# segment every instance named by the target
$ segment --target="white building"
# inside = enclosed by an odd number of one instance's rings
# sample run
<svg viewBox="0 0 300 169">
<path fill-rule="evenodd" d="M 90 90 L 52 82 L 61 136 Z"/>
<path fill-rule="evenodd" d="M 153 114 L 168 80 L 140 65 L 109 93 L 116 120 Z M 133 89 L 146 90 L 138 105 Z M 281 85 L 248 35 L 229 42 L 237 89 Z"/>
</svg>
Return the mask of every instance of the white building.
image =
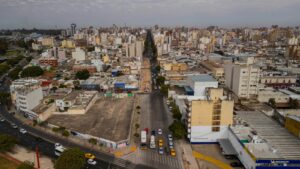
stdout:
<svg viewBox="0 0 300 169">
<path fill-rule="evenodd" d="M 102 59 L 93 59 L 91 60 L 92 66 L 93 64 L 96 68 L 98 73 L 99 72 L 103 70 L 103 65 L 104 63 L 100 60 Z"/>
<path fill-rule="evenodd" d="M 206 88 L 210 87 L 211 88 L 218 88 L 218 81 L 211 76 L 206 74 L 200 74 L 198 75 L 189 75 L 187 78 L 187 84 L 192 88 L 194 92 L 194 96 L 206 96 Z"/>
<path fill-rule="evenodd" d="M 39 84 L 39 81 L 34 79 L 19 79 L 15 81 L 14 81 L 10 87 L 10 89 L 12 101 L 15 105 L 17 110 L 23 113 L 29 117 L 30 118 L 31 117 L 30 112 L 33 108 L 40 104 L 41 100 L 43 99 L 43 95 L 42 88 Z"/>
<path fill-rule="evenodd" d="M 238 97 L 245 98 L 249 98 L 252 96 L 256 96 L 258 92 L 258 86 L 260 74 L 260 68 L 254 65 L 250 64 L 226 64 L 225 66 L 224 64 L 225 76 L 225 85 L 231 89 Z"/>
<path fill-rule="evenodd" d="M 72 52 L 72 58 L 75 59 L 76 62 L 78 62 L 86 60 L 86 54 L 84 50 L 80 48 L 76 48 L 74 52 Z"/>
</svg>

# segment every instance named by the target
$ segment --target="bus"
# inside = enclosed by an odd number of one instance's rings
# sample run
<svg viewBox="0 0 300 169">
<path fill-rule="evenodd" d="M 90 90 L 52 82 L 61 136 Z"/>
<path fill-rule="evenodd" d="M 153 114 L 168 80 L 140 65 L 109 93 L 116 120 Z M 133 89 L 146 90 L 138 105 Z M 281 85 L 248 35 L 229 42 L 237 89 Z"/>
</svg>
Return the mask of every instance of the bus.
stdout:
<svg viewBox="0 0 300 169">
<path fill-rule="evenodd" d="M 141 133 L 141 148 L 142 150 L 146 150 L 147 148 L 147 132 L 144 130 L 142 130 Z"/>
</svg>

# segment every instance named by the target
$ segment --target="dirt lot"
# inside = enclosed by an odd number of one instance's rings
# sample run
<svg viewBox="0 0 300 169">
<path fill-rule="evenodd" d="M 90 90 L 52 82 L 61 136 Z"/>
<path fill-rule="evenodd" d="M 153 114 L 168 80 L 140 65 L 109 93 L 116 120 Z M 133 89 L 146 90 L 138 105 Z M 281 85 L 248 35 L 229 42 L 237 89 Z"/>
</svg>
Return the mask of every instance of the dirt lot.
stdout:
<svg viewBox="0 0 300 169">
<path fill-rule="evenodd" d="M 145 92 L 146 91 L 150 92 L 151 88 L 151 67 L 149 59 L 145 58 L 143 62 L 142 68 L 141 71 L 140 88 L 141 92 Z"/>
<path fill-rule="evenodd" d="M 127 139 L 129 132 L 132 112 L 133 110 L 133 105 L 134 97 L 128 97 L 123 99 L 111 98 L 102 98 L 96 101 L 95 103 L 89 110 L 86 114 L 82 115 L 53 115 L 48 121 L 49 123 L 54 125 L 66 127 L 68 129 L 82 133 L 87 134 L 106 139 L 113 141 L 119 141 Z"/>
</svg>

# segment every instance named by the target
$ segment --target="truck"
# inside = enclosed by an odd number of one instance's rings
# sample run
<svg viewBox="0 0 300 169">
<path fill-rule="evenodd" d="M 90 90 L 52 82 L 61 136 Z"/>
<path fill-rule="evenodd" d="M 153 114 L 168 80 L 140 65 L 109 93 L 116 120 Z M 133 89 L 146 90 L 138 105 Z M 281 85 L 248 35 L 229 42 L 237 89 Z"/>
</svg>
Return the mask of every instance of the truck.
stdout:
<svg viewBox="0 0 300 169">
<path fill-rule="evenodd" d="M 147 132 L 144 130 L 142 130 L 141 133 L 141 148 L 142 150 L 146 150 L 147 148 Z"/>
<path fill-rule="evenodd" d="M 151 135 L 150 140 L 150 147 L 151 149 L 155 149 L 156 148 L 155 137 L 154 135 Z"/>
</svg>

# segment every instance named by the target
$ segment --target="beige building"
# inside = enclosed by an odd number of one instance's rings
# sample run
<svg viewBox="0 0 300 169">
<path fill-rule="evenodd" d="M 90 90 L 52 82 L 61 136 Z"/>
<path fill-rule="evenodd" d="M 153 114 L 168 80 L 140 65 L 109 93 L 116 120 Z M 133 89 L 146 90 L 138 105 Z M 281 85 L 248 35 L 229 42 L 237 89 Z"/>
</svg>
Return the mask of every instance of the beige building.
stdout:
<svg viewBox="0 0 300 169">
<path fill-rule="evenodd" d="M 205 67 L 211 71 L 212 71 L 213 74 L 212 74 L 214 78 L 216 78 L 220 84 L 225 84 L 225 78 L 224 76 L 225 72 L 223 67 L 216 63 L 209 61 L 205 61 L 201 64 Z"/>
<path fill-rule="evenodd" d="M 209 88 L 207 91 L 207 99 L 203 100 L 186 101 L 187 105 L 187 115 L 188 137 L 191 143 L 206 143 L 217 142 L 221 138 L 226 138 L 228 130 L 228 126 L 232 124 L 233 120 L 233 110 L 234 102 L 229 98 L 223 95 L 223 88 Z"/>
<path fill-rule="evenodd" d="M 75 44 L 74 41 L 70 40 L 63 40 L 61 43 L 61 47 L 64 48 L 75 48 Z"/>
<path fill-rule="evenodd" d="M 231 89 L 238 97 L 243 98 L 247 98 L 256 97 L 258 92 L 258 86 L 260 75 L 260 68 L 254 65 L 247 60 L 247 63 L 228 64 L 224 65 L 225 75 L 225 85 Z"/>
<path fill-rule="evenodd" d="M 42 41 L 42 46 L 46 46 L 53 47 L 54 45 L 54 37 L 46 37 L 48 38 L 43 38 Z"/>
<path fill-rule="evenodd" d="M 276 103 L 288 103 L 289 101 L 289 95 L 283 93 L 279 91 L 272 89 L 262 89 L 258 91 L 258 95 L 257 100 L 260 102 L 267 103 L 272 98 L 274 98 Z"/>
</svg>

